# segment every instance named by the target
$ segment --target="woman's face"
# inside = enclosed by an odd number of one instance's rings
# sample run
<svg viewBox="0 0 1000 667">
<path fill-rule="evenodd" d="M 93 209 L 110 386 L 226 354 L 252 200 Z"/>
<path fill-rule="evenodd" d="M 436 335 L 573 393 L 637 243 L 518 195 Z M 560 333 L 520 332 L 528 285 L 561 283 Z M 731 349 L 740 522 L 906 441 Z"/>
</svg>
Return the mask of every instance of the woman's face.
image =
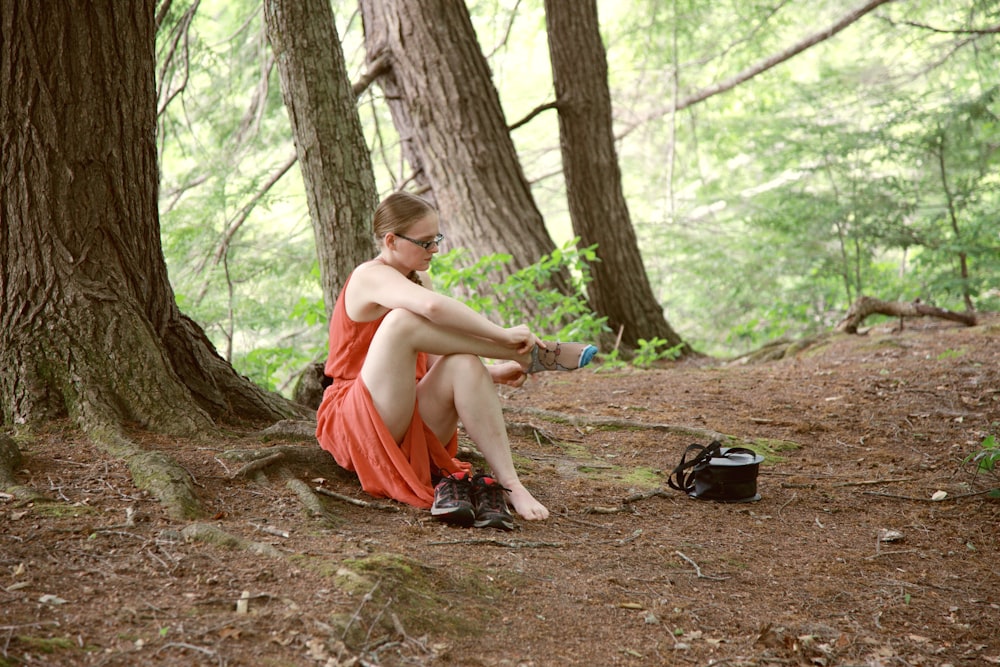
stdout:
<svg viewBox="0 0 1000 667">
<path fill-rule="evenodd" d="M 393 237 L 394 243 L 393 249 L 401 263 L 415 270 L 424 271 L 428 269 L 432 258 L 439 250 L 439 216 L 435 213 L 430 213 L 417 221 L 403 233 L 392 233 L 386 236 Z M 421 244 L 428 244 L 426 248 Z"/>
</svg>

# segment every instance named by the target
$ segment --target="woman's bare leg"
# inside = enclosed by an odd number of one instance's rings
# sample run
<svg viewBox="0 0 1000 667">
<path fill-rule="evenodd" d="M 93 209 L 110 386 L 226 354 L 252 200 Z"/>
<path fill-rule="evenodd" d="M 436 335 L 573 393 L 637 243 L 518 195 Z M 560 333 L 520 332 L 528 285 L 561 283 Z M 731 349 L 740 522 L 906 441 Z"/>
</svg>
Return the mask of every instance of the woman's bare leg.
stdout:
<svg viewBox="0 0 1000 667">
<path fill-rule="evenodd" d="M 422 317 L 405 310 L 395 310 L 388 313 L 374 336 L 360 375 L 372 397 L 376 408 L 390 432 L 397 441 L 402 439 L 411 422 L 416 393 L 414 378 L 417 352 L 423 351 L 433 355 L 469 354 L 479 357 L 514 360 L 526 366 L 530 363 L 530 354 L 519 355 L 516 351 L 496 343 L 443 328 Z"/>
<path fill-rule="evenodd" d="M 539 520 L 547 518 L 549 513 L 546 507 L 534 498 L 519 480 L 512 458 L 510 445 L 496 388 L 486 368 L 477 356 L 461 354 L 441 357 L 418 385 L 419 410 L 424 423 L 434 431 L 442 442 L 448 441 L 460 420 L 471 439 L 483 455 L 491 469 L 493 478 L 508 491 L 507 496 L 512 508 L 526 520 Z"/>
<path fill-rule="evenodd" d="M 479 356 L 498 359 L 511 359 L 527 366 L 531 355 L 519 355 L 513 350 L 485 340 L 460 334 L 440 327 L 404 309 L 388 313 L 373 340 L 361 372 L 361 376 L 381 417 L 396 440 L 401 440 L 409 426 L 418 394 L 421 417 L 443 442 L 450 438 L 460 420 L 490 466 L 496 480 L 509 490 L 508 496 L 515 511 L 526 519 L 545 519 L 549 511 L 524 488 L 515 471 L 501 408 L 494 384 Z M 414 381 L 417 350 L 442 356 L 417 387 Z"/>
</svg>

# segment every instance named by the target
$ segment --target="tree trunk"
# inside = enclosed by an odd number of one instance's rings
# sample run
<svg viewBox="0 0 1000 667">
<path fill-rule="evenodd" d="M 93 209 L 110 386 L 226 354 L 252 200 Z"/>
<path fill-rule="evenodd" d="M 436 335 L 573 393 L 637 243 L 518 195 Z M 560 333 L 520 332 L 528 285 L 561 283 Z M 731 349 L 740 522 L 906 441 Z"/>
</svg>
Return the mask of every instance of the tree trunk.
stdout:
<svg viewBox="0 0 1000 667">
<path fill-rule="evenodd" d="M 596 0 L 545 0 L 547 30 L 559 121 L 563 168 L 573 229 L 584 247 L 596 244 L 600 261 L 592 267 L 593 281 L 589 287 L 590 303 L 597 313 L 608 318 L 608 324 L 616 332 L 622 330 L 621 343 L 626 348 L 637 348 L 639 339 L 661 338 L 674 347 L 683 342 L 667 322 L 649 283 L 622 189 L 621 176 L 613 135 L 612 112 L 605 50 L 600 36 Z"/>
<path fill-rule="evenodd" d="M 361 0 L 369 63 L 386 57 L 390 67 L 378 80 L 388 101 L 396 129 L 403 141 L 404 155 L 416 171 L 417 181 L 430 189 L 440 213 L 447 246 L 466 246 L 477 255 L 511 253 L 513 270 L 527 266 L 555 250 L 520 165 L 486 61 L 482 53 L 465 4 L 459 0 Z M 553 281 L 557 290 L 571 294 L 569 275 L 561 274 Z M 525 312 L 536 312 L 533 302 L 522 305 Z"/>
<path fill-rule="evenodd" d="M 164 432 L 187 434 L 211 427 L 215 420 L 271 420 L 292 414 L 289 402 L 260 390 L 220 358 L 200 328 L 178 311 L 168 279 L 159 237 L 154 68 L 154 3 L 35 2 L 10 0 L 0 5 L 0 32 L 4 36 L 0 74 L 0 157 L 3 161 L 0 212 L 0 403 L 5 423 L 28 424 L 68 415 L 91 433 L 112 432 L 123 422 Z"/>
<path fill-rule="evenodd" d="M 371 224 L 378 196 L 368 148 L 366 144 L 332 11 L 328 0 L 265 0 L 265 10 L 268 38 L 277 59 L 284 102 L 289 114 L 317 244 L 322 285 L 328 312 L 332 312 L 337 295 L 353 268 L 376 254 Z"/>
</svg>

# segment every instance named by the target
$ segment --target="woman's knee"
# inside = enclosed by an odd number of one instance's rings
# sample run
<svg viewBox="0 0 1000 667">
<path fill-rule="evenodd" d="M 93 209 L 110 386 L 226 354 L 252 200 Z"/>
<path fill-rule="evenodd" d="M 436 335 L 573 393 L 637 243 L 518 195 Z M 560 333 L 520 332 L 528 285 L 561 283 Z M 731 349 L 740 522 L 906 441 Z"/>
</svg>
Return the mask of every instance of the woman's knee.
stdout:
<svg viewBox="0 0 1000 667">
<path fill-rule="evenodd" d="M 378 337 L 391 337 L 395 339 L 411 340 L 416 332 L 422 327 L 427 325 L 426 319 L 405 309 L 394 309 L 387 313 L 379 326 Z"/>
<path fill-rule="evenodd" d="M 398 308 L 389 311 L 384 317 L 380 328 L 389 327 L 394 329 L 399 328 L 406 330 L 419 326 L 426 321 L 423 317 L 403 308 Z"/>
</svg>

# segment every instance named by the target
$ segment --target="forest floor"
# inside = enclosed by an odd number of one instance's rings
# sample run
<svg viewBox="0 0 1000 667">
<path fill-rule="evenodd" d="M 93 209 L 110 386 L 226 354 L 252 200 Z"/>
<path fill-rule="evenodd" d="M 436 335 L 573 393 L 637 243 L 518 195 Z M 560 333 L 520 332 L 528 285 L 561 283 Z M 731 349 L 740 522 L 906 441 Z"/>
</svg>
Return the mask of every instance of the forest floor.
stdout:
<svg viewBox="0 0 1000 667">
<path fill-rule="evenodd" d="M 1000 319 L 993 315 L 974 327 L 910 320 L 902 333 L 881 325 L 860 336 L 830 335 L 779 359 L 752 363 L 684 361 L 652 369 L 547 374 L 504 396 L 522 480 L 553 512 L 547 522 L 518 521 L 514 532 L 452 528 L 433 521 L 427 512 L 367 497 L 351 478 L 306 462 L 288 466 L 293 484 L 277 475 L 238 476 L 227 451 L 312 443 L 241 433 L 194 442 L 141 435 L 145 447 L 170 453 L 190 472 L 208 515 L 198 522 L 171 519 L 158 502 L 135 488 L 125 464 L 99 451 L 66 424 L 54 424 L 23 450 L 17 483 L 43 492 L 50 500 L 27 503 L 0 493 L 0 665 L 423 665 L 526 666 L 575 665 L 1000 665 L 1000 501 L 986 492 L 1000 486 L 998 477 L 963 463 L 991 435 L 1000 437 Z M 666 478 L 689 443 L 707 444 L 713 432 L 765 454 L 755 503 L 725 504 L 692 499 L 666 486 Z M 325 517 L 306 510 L 294 481 L 360 501 L 357 505 L 323 494 Z"/>
</svg>

